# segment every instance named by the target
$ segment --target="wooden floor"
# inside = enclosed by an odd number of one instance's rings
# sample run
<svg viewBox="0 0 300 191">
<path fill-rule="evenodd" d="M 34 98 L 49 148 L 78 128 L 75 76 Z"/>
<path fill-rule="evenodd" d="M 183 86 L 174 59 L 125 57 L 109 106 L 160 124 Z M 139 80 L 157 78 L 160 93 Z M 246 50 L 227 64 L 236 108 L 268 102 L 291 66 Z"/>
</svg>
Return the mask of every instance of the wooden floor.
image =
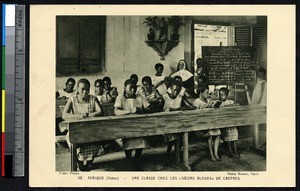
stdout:
<svg viewBox="0 0 300 191">
<path fill-rule="evenodd" d="M 228 157 L 226 145 L 224 143 L 220 145 L 220 155 L 222 159 L 220 162 L 210 161 L 208 155 L 208 148 L 206 144 L 206 139 L 202 137 L 190 137 L 189 154 L 189 163 L 193 171 L 266 171 L 266 156 L 254 152 L 249 149 L 252 139 L 248 138 L 239 140 L 239 151 L 241 155 L 242 159 L 233 159 Z M 170 166 L 166 166 L 166 159 L 165 155 L 166 149 L 166 145 L 162 144 L 154 145 L 151 148 L 144 150 L 141 159 L 144 171 L 183 171 L 183 167 L 175 163 Z M 125 153 L 122 151 L 101 156 L 96 158 L 94 162 L 94 169 L 91 171 L 130 171 L 132 170 L 125 160 Z M 67 148 L 66 144 L 60 144 L 60 146 L 56 146 L 56 171 L 70 171 L 70 153 Z M 262 131 L 261 136 L 265 137 Z"/>
</svg>

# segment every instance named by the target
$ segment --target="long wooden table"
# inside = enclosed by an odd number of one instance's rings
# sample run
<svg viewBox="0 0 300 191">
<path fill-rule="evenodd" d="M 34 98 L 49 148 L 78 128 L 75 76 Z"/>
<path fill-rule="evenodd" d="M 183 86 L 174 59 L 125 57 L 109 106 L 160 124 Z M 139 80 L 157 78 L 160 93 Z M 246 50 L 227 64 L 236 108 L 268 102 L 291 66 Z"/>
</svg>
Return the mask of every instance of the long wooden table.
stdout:
<svg viewBox="0 0 300 191">
<path fill-rule="evenodd" d="M 76 150 L 78 146 L 83 143 L 87 143 L 98 142 L 106 140 L 113 140 L 119 138 L 148 137 L 149 136 L 176 133 L 183 133 L 183 165 L 190 169 L 188 162 L 188 132 L 195 131 L 205 130 L 235 126 L 253 125 L 262 123 L 266 123 L 266 106 L 243 106 L 227 107 L 215 109 L 192 110 L 188 111 L 164 112 L 150 114 L 115 116 L 90 118 L 79 120 L 70 120 L 60 123 L 60 130 L 63 131 L 67 129 L 69 132 L 69 137 L 71 144 L 71 171 L 77 171 L 76 160 Z"/>
</svg>

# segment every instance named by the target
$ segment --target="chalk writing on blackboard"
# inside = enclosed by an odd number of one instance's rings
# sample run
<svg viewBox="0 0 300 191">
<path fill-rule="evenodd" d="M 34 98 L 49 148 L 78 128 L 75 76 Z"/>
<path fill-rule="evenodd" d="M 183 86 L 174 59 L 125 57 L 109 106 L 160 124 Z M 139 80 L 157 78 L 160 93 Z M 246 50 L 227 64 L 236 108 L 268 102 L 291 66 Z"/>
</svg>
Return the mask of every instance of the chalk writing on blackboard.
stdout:
<svg viewBox="0 0 300 191">
<path fill-rule="evenodd" d="M 256 62 L 254 58 L 254 52 L 252 47 L 246 47 L 228 46 L 224 47 L 216 46 L 218 47 L 212 46 L 208 47 L 207 45 L 202 47 L 203 58 L 205 59 L 208 69 L 208 83 L 216 85 L 221 84 L 225 84 L 229 85 L 236 84 L 252 84 L 255 82 L 256 74 Z"/>
</svg>

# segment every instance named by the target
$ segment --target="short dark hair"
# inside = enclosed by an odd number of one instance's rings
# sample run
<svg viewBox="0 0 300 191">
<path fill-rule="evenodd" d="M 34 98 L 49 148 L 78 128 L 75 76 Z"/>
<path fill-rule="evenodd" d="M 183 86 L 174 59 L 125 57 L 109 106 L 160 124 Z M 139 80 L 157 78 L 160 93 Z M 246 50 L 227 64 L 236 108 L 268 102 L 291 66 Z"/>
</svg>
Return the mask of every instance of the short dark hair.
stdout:
<svg viewBox="0 0 300 191">
<path fill-rule="evenodd" d="M 176 82 L 177 80 L 177 79 L 181 81 L 182 83 L 182 77 L 180 76 L 176 76 L 173 78 Z"/>
<path fill-rule="evenodd" d="M 164 68 L 163 64 L 159 63 L 158 63 L 156 64 L 155 65 L 155 70 L 158 70 L 159 66 L 160 67 Z"/>
<path fill-rule="evenodd" d="M 69 82 L 71 82 L 75 84 L 76 83 L 74 78 L 68 78 L 66 82 L 66 86 Z"/>
<path fill-rule="evenodd" d="M 205 63 L 203 58 L 198 58 L 197 57 L 196 62 L 198 68 L 204 66 Z"/>
<path fill-rule="evenodd" d="M 138 76 L 135 74 L 133 74 L 130 76 L 130 80 L 138 81 Z"/>
<path fill-rule="evenodd" d="M 177 80 L 174 80 L 173 78 L 172 85 L 170 86 L 174 86 L 174 85 L 179 87 L 182 88 L 182 82 Z"/>
<path fill-rule="evenodd" d="M 124 85 L 125 87 L 130 84 L 134 84 L 134 83 L 131 79 L 127 79 L 126 81 L 125 79 Z"/>
<path fill-rule="evenodd" d="M 151 86 L 152 82 L 151 77 L 150 76 L 146 76 L 142 78 L 142 83 L 146 82 L 150 84 Z"/>
<path fill-rule="evenodd" d="M 87 84 L 88 86 L 89 87 L 90 87 L 90 83 L 87 79 L 83 78 L 81 79 L 77 82 L 77 87 L 78 87 L 80 83 Z"/>
<path fill-rule="evenodd" d="M 257 71 L 263 73 L 265 77 L 267 71 L 266 70 L 264 67 L 259 67 Z"/>
<path fill-rule="evenodd" d="M 98 80 L 95 80 L 94 85 L 95 87 L 98 82 L 102 88 L 104 85 L 104 80 L 100 79 L 96 79 Z"/>
<path fill-rule="evenodd" d="M 223 91 L 226 95 L 227 97 L 229 93 L 229 89 L 224 87 L 223 87 L 219 89 L 219 92 Z"/>
<path fill-rule="evenodd" d="M 106 81 L 111 84 L 111 80 L 110 77 L 107 76 L 103 78 L 103 82 Z"/>
<path fill-rule="evenodd" d="M 199 82 L 199 79 L 202 79 L 204 83 L 206 83 L 207 77 L 203 75 L 200 75 L 198 79 Z"/>
<path fill-rule="evenodd" d="M 172 84 L 173 78 L 171 77 L 165 77 L 164 79 L 164 83 L 169 86 L 170 85 Z"/>
</svg>

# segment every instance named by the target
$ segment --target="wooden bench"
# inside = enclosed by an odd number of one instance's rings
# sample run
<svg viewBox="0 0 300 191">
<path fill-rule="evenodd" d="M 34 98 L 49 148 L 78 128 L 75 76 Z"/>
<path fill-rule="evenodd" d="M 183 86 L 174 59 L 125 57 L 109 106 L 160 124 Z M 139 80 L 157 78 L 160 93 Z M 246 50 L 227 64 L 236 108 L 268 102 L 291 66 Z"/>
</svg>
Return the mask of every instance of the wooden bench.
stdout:
<svg viewBox="0 0 300 191">
<path fill-rule="evenodd" d="M 150 114 L 132 115 L 120 116 L 100 117 L 78 120 L 71 120 L 60 123 L 60 131 L 68 130 L 71 144 L 71 171 L 77 171 L 76 156 L 76 150 L 78 146 L 83 143 L 87 143 L 98 142 L 106 140 L 113 140 L 119 138 L 124 138 L 143 137 L 174 133 L 183 133 L 183 165 L 189 170 L 190 168 L 188 162 L 188 132 L 236 126 L 252 125 L 266 122 L 266 106 L 238 106 L 234 107 L 227 107 L 215 109 L 193 110 L 188 111 L 164 112 Z"/>
</svg>

